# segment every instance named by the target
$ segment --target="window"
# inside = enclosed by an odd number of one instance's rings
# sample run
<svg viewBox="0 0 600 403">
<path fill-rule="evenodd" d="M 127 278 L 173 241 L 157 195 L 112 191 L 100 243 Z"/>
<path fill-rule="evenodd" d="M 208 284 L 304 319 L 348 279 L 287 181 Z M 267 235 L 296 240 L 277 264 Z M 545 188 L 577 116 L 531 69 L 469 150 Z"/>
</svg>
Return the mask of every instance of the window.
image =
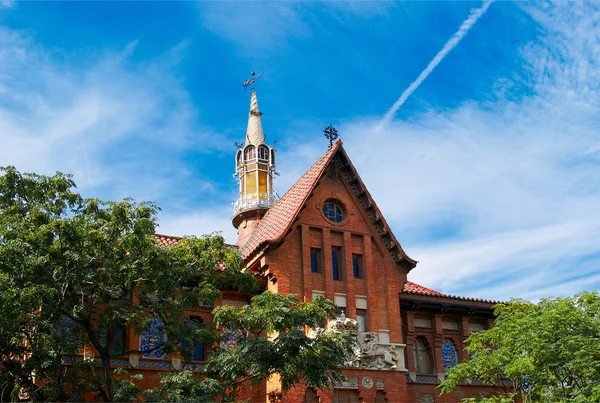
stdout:
<svg viewBox="0 0 600 403">
<path fill-rule="evenodd" d="M 333 201 L 329 201 L 324 203 L 323 208 L 323 212 L 325 216 L 328 220 L 333 222 L 338 223 L 342 221 L 344 217 L 344 212 L 340 205 Z"/>
<path fill-rule="evenodd" d="M 332 270 L 333 280 L 341 281 L 340 272 L 340 264 L 339 260 L 340 256 L 340 250 L 338 249 L 332 249 Z"/>
<path fill-rule="evenodd" d="M 429 353 L 423 339 L 417 338 L 413 347 L 414 360 L 416 372 L 423 374 L 428 374 L 432 373 L 431 363 Z"/>
<path fill-rule="evenodd" d="M 358 391 L 349 389 L 338 389 L 334 389 L 334 390 L 332 403 L 359 403 L 360 401 L 358 395 Z"/>
<path fill-rule="evenodd" d="M 356 311 L 357 321 L 359 325 L 359 332 L 366 332 L 367 326 L 367 311 L 363 309 L 357 309 Z"/>
<path fill-rule="evenodd" d="M 261 160 L 268 161 L 268 150 L 266 147 L 262 146 L 261 145 L 258 149 L 258 158 Z"/>
<path fill-rule="evenodd" d="M 446 339 L 443 340 L 441 353 L 443 366 L 446 371 L 455 366 L 458 365 L 458 359 L 456 350 L 452 341 Z"/>
<path fill-rule="evenodd" d="M 251 145 L 252 146 L 249 146 L 245 149 L 244 154 L 245 161 L 247 161 L 252 160 L 256 158 L 256 151 L 255 147 Z"/>
<path fill-rule="evenodd" d="M 359 278 L 359 279 L 363 278 L 362 259 L 362 255 L 358 255 L 354 254 L 353 256 L 352 254 L 352 260 L 353 272 L 354 278 Z"/>
<path fill-rule="evenodd" d="M 125 329 L 123 325 L 115 325 L 112 329 L 113 336 L 112 337 L 112 341 L 108 349 L 110 354 L 115 355 L 120 354 L 125 351 L 124 340 L 125 333 Z M 108 334 L 108 330 L 103 326 L 98 329 L 97 335 L 101 345 L 106 348 L 106 341 Z"/>
<path fill-rule="evenodd" d="M 321 271 L 320 267 L 321 265 L 321 254 L 319 249 L 311 249 L 310 252 L 310 260 L 311 272 L 314 273 L 320 273 Z"/>
</svg>

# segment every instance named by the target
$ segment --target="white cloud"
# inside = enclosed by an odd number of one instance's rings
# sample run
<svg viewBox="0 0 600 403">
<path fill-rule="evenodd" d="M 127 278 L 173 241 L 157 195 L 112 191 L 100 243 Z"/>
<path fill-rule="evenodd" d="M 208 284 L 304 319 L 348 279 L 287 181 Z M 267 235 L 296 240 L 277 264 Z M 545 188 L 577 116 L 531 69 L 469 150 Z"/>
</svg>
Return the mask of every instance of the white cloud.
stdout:
<svg viewBox="0 0 600 403">
<path fill-rule="evenodd" d="M 161 218 L 166 230 L 178 235 L 189 233 L 197 234 L 222 229 L 231 238 L 227 230 L 232 223 L 217 228 L 215 221 L 202 215 L 187 216 L 199 192 L 204 194 L 215 192 L 215 187 L 208 177 L 190 177 L 190 169 L 182 157 L 184 153 L 231 148 L 224 136 L 215 136 L 198 122 L 197 112 L 187 92 L 173 70 L 185 53 L 188 41 L 183 41 L 171 50 L 150 60 L 135 62 L 136 40 L 115 51 L 105 49 L 67 53 L 61 49 L 46 49 L 26 33 L 0 26 L 0 166 L 15 165 L 20 171 L 50 174 L 56 171 L 72 173 L 83 195 L 111 199 L 133 197 L 139 200 L 157 200 L 166 210 L 167 216 Z"/>
<path fill-rule="evenodd" d="M 66 53 L 63 49 L 47 50 L 26 33 L 0 26 L 0 145 L 0 164 L 15 165 L 20 171 L 32 171 L 49 174 L 57 170 L 72 173 L 81 189 L 106 198 L 120 197 L 126 195 L 141 198 L 159 198 L 184 175 L 183 163 L 179 157 L 182 151 L 198 149 L 201 145 L 207 149 L 222 148 L 225 139 L 214 136 L 197 122 L 197 113 L 188 94 L 172 71 L 172 67 L 180 61 L 186 42 L 153 59 L 138 63 L 132 58 L 138 41 L 132 41 L 121 51 L 100 50 L 91 55 L 86 52 Z M 150 156 L 150 150 L 160 150 Z"/>
<path fill-rule="evenodd" d="M 16 0 L 3 0 L 1 1 L 0 2 L 0 10 L 4 8 L 6 9 L 10 9 L 15 7 L 16 5 Z"/>
<path fill-rule="evenodd" d="M 520 56 L 528 70 L 532 95 L 513 102 L 516 97 L 504 98 L 502 91 L 510 91 L 510 78 L 498 77 L 498 102 L 491 104 L 476 104 L 468 101 L 454 110 L 433 110 L 407 121 L 395 121 L 380 132 L 376 131 L 377 120 L 366 118 L 345 122 L 338 127 L 348 153 L 407 253 L 421 262 L 408 278 L 444 292 L 500 299 L 515 297 L 536 298 L 569 294 L 600 287 L 599 269 L 600 219 L 600 156 L 597 150 L 600 143 L 600 68 L 600 16 L 597 3 L 564 2 L 550 5 L 534 3 L 524 5 L 541 27 L 539 40 L 523 48 Z M 308 154 L 301 148 L 294 152 L 295 167 L 307 168 Z"/>
</svg>

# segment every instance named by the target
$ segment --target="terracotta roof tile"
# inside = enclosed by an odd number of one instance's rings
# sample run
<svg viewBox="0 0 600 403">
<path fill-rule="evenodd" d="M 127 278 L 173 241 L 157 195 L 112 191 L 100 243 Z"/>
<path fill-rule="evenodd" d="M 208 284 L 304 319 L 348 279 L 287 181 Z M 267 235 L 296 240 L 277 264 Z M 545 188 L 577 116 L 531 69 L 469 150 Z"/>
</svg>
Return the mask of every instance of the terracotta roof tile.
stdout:
<svg viewBox="0 0 600 403">
<path fill-rule="evenodd" d="M 180 240 L 183 238 L 174 236 L 159 234 L 154 234 L 155 237 L 160 246 L 167 246 L 175 244 Z"/>
<path fill-rule="evenodd" d="M 289 228 L 314 187 L 316 182 L 320 177 L 338 148 L 342 143 L 339 139 L 275 204 L 269 209 L 249 239 L 241 248 L 243 258 L 246 259 L 259 247 L 266 242 L 276 241 L 283 237 Z"/>
<path fill-rule="evenodd" d="M 404 285 L 402 293 L 407 294 L 420 295 L 451 299 L 468 301 L 475 302 L 481 302 L 485 303 L 494 304 L 503 303 L 500 301 L 483 299 L 479 298 L 465 297 L 445 294 L 428 288 L 412 282 L 408 280 Z"/>
<path fill-rule="evenodd" d="M 408 281 L 404 284 L 403 291 L 405 293 L 425 295 L 431 295 L 444 296 L 444 294 L 439 292 L 409 281 Z"/>
</svg>

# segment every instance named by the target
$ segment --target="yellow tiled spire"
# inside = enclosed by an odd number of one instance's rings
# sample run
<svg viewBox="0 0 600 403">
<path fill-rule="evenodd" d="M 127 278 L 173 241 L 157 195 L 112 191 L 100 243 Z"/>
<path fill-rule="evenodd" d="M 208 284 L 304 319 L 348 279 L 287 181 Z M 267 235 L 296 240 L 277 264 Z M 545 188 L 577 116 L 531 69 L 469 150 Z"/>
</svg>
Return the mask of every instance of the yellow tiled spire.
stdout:
<svg viewBox="0 0 600 403">
<path fill-rule="evenodd" d="M 250 144 L 257 146 L 265 143 L 265 135 L 264 135 L 260 118 L 263 113 L 259 111 L 256 94 L 256 91 L 252 91 L 248 123 L 246 134 L 245 144 L 246 146 Z"/>
</svg>

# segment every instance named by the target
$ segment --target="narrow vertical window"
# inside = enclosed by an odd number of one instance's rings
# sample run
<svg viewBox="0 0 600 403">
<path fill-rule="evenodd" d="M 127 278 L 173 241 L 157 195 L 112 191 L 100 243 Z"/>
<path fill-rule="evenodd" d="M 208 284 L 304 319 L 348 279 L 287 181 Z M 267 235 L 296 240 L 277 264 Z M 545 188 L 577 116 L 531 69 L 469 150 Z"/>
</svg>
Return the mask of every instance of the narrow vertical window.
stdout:
<svg viewBox="0 0 600 403">
<path fill-rule="evenodd" d="M 362 256 L 360 255 L 354 255 L 352 256 L 352 260 L 353 272 L 354 278 L 363 278 L 362 261 Z"/>
<path fill-rule="evenodd" d="M 332 249 L 332 271 L 333 279 L 338 281 L 340 280 L 339 259 L 339 251 L 336 249 Z"/>
<path fill-rule="evenodd" d="M 359 325 L 359 332 L 366 332 L 367 330 L 367 311 L 363 309 L 357 309 L 356 311 L 357 321 Z"/>
<path fill-rule="evenodd" d="M 320 271 L 320 250 L 316 249 L 311 249 L 310 254 L 310 260 L 311 272 L 314 273 L 319 273 Z"/>
<path fill-rule="evenodd" d="M 428 350 L 424 343 L 421 339 L 416 339 L 413 348 L 415 367 L 417 373 L 426 374 L 432 374 L 432 369 L 431 362 Z"/>
<path fill-rule="evenodd" d="M 192 360 L 195 361 L 205 361 L 205 348 L 203 344 L 198 340 L 193 340 L 193 348 L 191 352 Z M 188 323 L 195 321 L 201 324 L 202 327 L 203 322 L 202 318 L 197 316 L 190 316 Z M 189 346 L 188 342 L 183 341 L 181 344 L 181 348 L 185 350 L 189 351 Z M 187 341 L 192 341 L 191 339 Z"/>
</svg>

